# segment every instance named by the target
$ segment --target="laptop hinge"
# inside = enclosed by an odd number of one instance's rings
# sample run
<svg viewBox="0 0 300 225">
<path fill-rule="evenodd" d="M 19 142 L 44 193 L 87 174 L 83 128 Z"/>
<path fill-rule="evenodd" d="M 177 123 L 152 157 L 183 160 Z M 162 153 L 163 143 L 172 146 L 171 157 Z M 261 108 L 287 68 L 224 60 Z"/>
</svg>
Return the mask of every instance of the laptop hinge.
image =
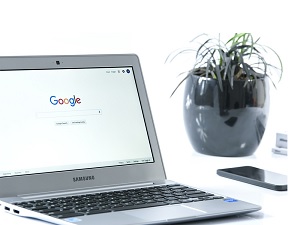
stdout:
<svg viewBox="0 0 300 225">
<path fill-rule="evenodd" d="M 91 193 L 115 190 L 128 189 L 142 187 L 152 185 L 155 183 L 151 182 L 145 182 L 147 183 L 129 184 L 119 185 L 115 186 L 99 187 L 90 188 L 80 189 L 74 189 L 61 191 L 42 193 L 28 194 L 18 195 L 18 197 L 22 198 L 27 200 L 32 199 L 46 198 L 62 196 L 67 196 L 74 195 Z"/>
</svg>

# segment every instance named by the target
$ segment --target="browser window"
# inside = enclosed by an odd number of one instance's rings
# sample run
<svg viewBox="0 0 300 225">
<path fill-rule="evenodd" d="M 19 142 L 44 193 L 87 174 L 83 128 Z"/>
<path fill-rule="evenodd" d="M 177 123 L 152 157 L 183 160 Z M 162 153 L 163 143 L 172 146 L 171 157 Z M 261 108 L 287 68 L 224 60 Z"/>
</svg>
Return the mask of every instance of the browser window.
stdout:
<svg viewBox="0 0 300 225">
<path fill-rule="evenodd" d="M 129 164 L 153 162 L 152 154 L 134 78 L 132 67 L 123 67 L 121 68 L 94 68 L 8 71 L 0 71 L 1 121 L 0 132 L 0 177 L 57 171 L 109 166 L 125 165 Z"/>
</svg>

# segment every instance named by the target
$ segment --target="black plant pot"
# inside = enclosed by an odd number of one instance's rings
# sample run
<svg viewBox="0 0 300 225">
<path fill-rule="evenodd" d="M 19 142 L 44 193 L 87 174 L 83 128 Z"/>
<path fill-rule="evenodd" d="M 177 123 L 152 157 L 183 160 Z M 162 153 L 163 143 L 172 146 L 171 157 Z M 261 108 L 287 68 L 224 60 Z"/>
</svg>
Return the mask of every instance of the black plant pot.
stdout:
<svg viewBox="0 0 300 225">
<path fill-rule="evenodd" d="M 190 74 L 186 81 L 184 97 L 184 121 L 187 133 L 193 148 L 198 152 L 209 155 L 230 157 L 241 156 L 248 156 L 253 154 L 259 145 L 264 133 L 267 121 L 269 109 L 269 84 L 267 79 L 258 79 L 255 81 L 249 81 L 245 86 L 245 81 L 234 81 L 234 85 L 232 89 L 228 81 L 223 81 L 223 91 L 221 91 L 216 80 L 208 78 L 204 78 Z"/>
</svg>

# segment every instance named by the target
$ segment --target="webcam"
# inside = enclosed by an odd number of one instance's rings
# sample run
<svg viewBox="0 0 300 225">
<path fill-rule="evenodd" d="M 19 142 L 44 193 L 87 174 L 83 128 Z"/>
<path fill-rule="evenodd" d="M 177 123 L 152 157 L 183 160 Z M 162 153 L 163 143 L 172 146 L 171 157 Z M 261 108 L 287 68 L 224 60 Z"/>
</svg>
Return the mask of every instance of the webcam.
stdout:
<svg viewBox="0 0 300 225">
<path fill-rule="evenodd" d="M 57 60 L 56 63 L 56 65 L 60 65 L 61 62 Z"/>
</svg>

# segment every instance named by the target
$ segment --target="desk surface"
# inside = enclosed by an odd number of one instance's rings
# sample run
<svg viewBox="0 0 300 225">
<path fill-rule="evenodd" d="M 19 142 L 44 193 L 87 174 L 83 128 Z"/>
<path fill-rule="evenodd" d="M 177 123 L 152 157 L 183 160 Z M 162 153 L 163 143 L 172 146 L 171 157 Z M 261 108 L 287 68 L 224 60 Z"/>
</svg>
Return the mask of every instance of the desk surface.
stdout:
<svg viewBox="0 0 300 225">
<path fill-rule="evenodd" d="M 195 152 L 189 149 L 173 152 L 171 148 L 162 152 L 165 164 L 166 172 L 169 179 L 193 186 L 202 188 L 202 189 L 254 203 L 262 206 L 262 210 L 254 213 L 233 217 L 203 221 L 196 223 L 186 223 L 189 224 L 208 224 L 212 225 L 219 224 L 242 224 L 246 225 L 267 224 L 278 224 L 285 221 L 288 215 L 288 199 L 287 192 L 279 192 L 270 190 L 236 181 L 221 177 L 216 174 L 216 169 L 221 168 L 245 165 L 251 165 L 282 173 L 287 174 L 287 157 L 273 154 L 270 149 L 259 149 L 253 156 L 238 158 L 230 158 L 206 156 Z M 20 224 L 25 225 L 36 225 L 49 224 L 44 222 L 14 216 L 0 211 L 0 222 L 5 221 L 5 225 L 16 225 Z"/>
</svg>

